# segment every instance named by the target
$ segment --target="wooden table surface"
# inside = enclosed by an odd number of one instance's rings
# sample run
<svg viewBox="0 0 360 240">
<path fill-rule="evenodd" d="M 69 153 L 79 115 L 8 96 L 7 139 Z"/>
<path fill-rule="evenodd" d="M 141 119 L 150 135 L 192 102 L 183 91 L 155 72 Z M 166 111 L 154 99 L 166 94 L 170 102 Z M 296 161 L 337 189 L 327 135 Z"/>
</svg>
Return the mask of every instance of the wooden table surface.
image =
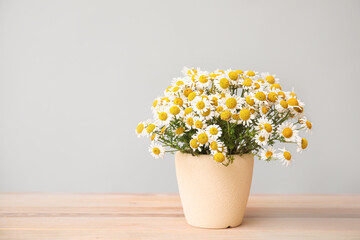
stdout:
<svg viewBox="0 0 360 240">
<path fill-rule="evenodd" d="M 189 226 L 185 221 L 180 202 L 179 196 L 175 194 L 59 194 L 37 193 L 1 193 L 0 198 L 0 239 L 8 240 L 17 239 L 25 240 L 56 239 L 154 239 L 158 240 L 185 239 L 204 239 L 208 240 L 221 239 L 329 239 L 360 239 L 360 195 L 251 195 L 249 200 L 245 218 L 241 226 L 229 229 L 202 229 Z"/>
</svg>

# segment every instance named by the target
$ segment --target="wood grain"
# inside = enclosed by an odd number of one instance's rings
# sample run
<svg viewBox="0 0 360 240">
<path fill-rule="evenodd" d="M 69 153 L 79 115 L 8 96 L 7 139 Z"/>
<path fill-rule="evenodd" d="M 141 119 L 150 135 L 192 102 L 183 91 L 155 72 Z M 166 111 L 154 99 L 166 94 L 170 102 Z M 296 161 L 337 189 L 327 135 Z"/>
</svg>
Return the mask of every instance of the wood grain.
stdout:
<svg viewBox="0 0 360 240">
<path fill-rule="evenodd" d="M 249 201 L 243 224 L 237 228 L 209 230 L 192 227 L 186 224 L 178 195 L 174 194 L 60 194 L 38 193 L 1 193 L 0 198 L 0 239 L 8 240 L 29 239 L 159 239 L 270 239 L 346 239 L 360 239 L 360 195 L 251 195 Z"/>
</svg>

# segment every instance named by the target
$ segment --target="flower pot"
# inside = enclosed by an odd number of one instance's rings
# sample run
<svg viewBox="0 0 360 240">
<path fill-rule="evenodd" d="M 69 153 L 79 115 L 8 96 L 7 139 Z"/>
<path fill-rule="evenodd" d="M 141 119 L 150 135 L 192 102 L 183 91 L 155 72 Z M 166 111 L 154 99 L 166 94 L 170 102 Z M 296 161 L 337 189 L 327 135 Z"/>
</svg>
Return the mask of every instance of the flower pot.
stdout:
<svg viewBox="0 0 360 240">
<path fill-rule="evenodd" d="M 177 151 L 175 158 L 176 172 L 180 196 L 186 220 L 191 226 L 206 228 L 226 228 L 239 226 L 242 222 L 250 190 L 252 178 L 254 157 L 251 153 L 240 156 L 234 156 L 234 162 L 227 167 L 214 161 L 210 155 L 204 155 L 194 156 L 186 154 Z"/>
</svg>

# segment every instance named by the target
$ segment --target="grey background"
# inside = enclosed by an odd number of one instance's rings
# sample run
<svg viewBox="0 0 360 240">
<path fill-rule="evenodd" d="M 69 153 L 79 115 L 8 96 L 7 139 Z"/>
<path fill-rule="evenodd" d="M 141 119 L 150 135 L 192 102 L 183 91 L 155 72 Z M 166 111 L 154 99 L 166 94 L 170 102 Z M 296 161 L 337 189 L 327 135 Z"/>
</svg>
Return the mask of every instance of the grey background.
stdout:
<svg viewBox="0 0 360 240">
<path fill-rule="evenodd" d="M 252 189 L 252 193 L 360 193 L 359 102 L 360 46 L 360 1 L 144 1 L 10 1 L 0 1 L 0 191 L 100 192 L 177 192 L 173 155 L 167 155 L 165 159 L 154 160 L 148 152 L 149 139 L 137 139 L 134 130 L 138 122 L 151 116 L 150 106 L 153 99 L 169 85 L 171 78 L 179 76 L 182 66 L 198 66 L 207 70 L 228 67 L 276 73 L 287 90 L 294 87 L 305 103 L 307 113 L 314 124 L 314 134 L 308 137 L 310 144 L 308 151 L 295 155 L 296 161 L 292 168 L 285 168 L 279 164 L 256 161 Z"/>
</svg>

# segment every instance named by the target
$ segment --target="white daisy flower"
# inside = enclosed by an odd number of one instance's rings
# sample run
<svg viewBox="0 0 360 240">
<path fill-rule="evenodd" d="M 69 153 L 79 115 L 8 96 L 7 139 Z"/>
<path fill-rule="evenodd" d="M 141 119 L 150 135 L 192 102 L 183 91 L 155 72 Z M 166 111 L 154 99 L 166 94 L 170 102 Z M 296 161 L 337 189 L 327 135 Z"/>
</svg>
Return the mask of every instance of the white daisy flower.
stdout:
<svg viewBox="0 0 360 240">
<path fill-rule="evenodd" d="M 174 87 L 177 86 L 181 88 L 184 88 L 185 87 L 185 83 L 184 78 L 180 77 L 176 78 L 173 78 L 172 82 L 172 86 Z"/>
<path fill-rule="evenodd" d="M 255 104 L 259 105 L 261 108 L 261 106 L 265 106 L 268 105 L 267 96 L 266 90 L 265 92 L 264 90 L 260 88 L 258 91 L 251 93 L 251 95 L 253 98 L 255 102 Z"/>
<path fill-rule="evenodd" d="M 240 117 L 239 121 L 240 123 L 246 126 L 249 126 L 252 121 L 255 117 L 255 115 L 250 112 L 252 111 L 248 110 L 250 109 L 244 108 L 240 110 L 239 115 L 239 119 Z"/>
<path fill-rule="evenodd" d="M 210 149 L 212 153 L 212 155 L 213 155 L 220 150 L 221 151 L 224 147 L 224 143 L 218 140 L 216 140 L 210 139 Z"/>
<path fill-rule="evenodd" d="M 211 107 L 211 103 L 207 98 L 200 96 L 198 96 L 191 102 L 193 110 L 199 114 L 204 113 L 202 112 L 207 112 L 210 108 Z"/>
<path fill-rule="evenodd" d="M 296 126 L 292 123 L 288 121 L 281 124 L 278 129 L 278 134 L 284 138 L 286 142 L 295 142 L 298 136 L 298 131 L 296 130 Z"/>
<path fill-rule="evenodd" d="M 306 149 L 308 145 L 308 143 L 307 139 L 299 137 L 298 136 L 297 143 L 297 152 L 302 152 L 302 150 Z"/>
<path fill-rule="evenodd" d="M 220 126 L 218 125 L 213 124 L 213 125 L 208 126 L 206 129 L 207 134 L 213 139 L 217 139 L 221 136 L 222 132 L 222 130 Z"/>
<path fill-rule="evenodd" d="M 309 121 L 307 119 L 304 115 L 303 118 L 302 116 L 299 120 L 300 125 L 301 123 L 301 128 L 307 129 L 306 130 L 306 132 L 311 133 L 312 131 L 312 123 Z"/>
<path fill-rule="evenodd" d="M 169 108 L 165 107 L 166 106 L 162 106 L 157 109 L 157 110 L 154 114 L 154 118 L 156 122 L 157 125 L 161 126 L 168 125 L 169 122 L 171 121 L 172 117 L 169 112 Z"/>
<path fill-rule="evenodd" d="M 275 157 L 276 156 L 275 149 L 273 147 L 269 146 L 267 149 L 263 149 L 261 152 L 260 157 L 261 155 L 261 160 L 268 161 L 270 161 L 272 157 Z"/>
<path fill-rule="evenodd" d="M 182 71 L 180 72 L 182 72 L 184 76 L 188 76 L 190 77 L 197 74 L 197 72 L 201 71 L 200 68 L 193 68 L 183 67 Z"/>
<path fill-rule="evenodd" d="M 273 130 L 273 122 L 274 121 L 270 120 L 264 116 L 262 116 L 262 117 L 258 119 L 258 123 L 255 127 L 256 130 L 262 133 L 262 135 L 271 134 Z"/>
<path fill-rule="evenodd" d="M 162 146 L 158 144 L 152 143 L 150 147 L 149 146 L 149 151 L 153 157 L 157 159 L 158 158 L 163 158 L 163 157 L 165 153 L 165 148 Z"/>
<path fill-rule="evenodd" d="M 214 84 L 217 90 L 221 92 L 228 93 L 230 92 L 230 80 L 227 78 L 226 78 L 224 74 L 223 74 L 219 76 L 214 80 Z"/>
<path fill-rule="evenodd" d="M 197 139 L 198 138 L 192 138 L 189 143 L 190 146 L 194 151 L 197 150 L 201 151 L 201 148 L 199 143 Z"/>
<path fill-rule="evenodd" d="M 232 113 L 236 113 L 241 107 L 244 102 L 243 99 L 235 95 L 226 95 L 226 97 L 225 97 L 220 100 L 222 104 L 225 108 L 225 110 L 228 110 L 232 112 Z"/>
<path fill-rule="evenodd" d="M 148 137 L 152 135 L 153 135 L 154 132 L 158 130 L 158 126 L 156 124 L 152 123 L 148 124 L 145 130 L 146 132 L 146 136 L 148 136 Z"/>
<path fill-rule="evenodd" d="M 200 146 L 209 145 L 210 136 L 208 134 L 205 130 L 199 130 L 195 135 L 195 137 L 200 145 Z"/>
<path fill-rule="evenodd" d="M 258 145 L 263 146 L 267 145 L 269 137 L 269 136 L 270 135 L 266 134 L 259 133 L 255 135 L 255 141 Z"/>
<path fill-rule="evenodd" d="M 199 129 L 205 129 L 207 126 L 205 122 L 205 119 L 203 117 L 199 117 L 198 116 L 194 117 L 194 128 Z"/>
<path fill-rule="evenodd" d="M 279 82 L 279 79 L 274 77 L 276 76 L 274 75 L 269 74 L 271 73 L 266 72 L 265 73 L 261 73 L 261 78 L 265 80 L 267 83 L 271 85 Z"/>
<path fill-rule="evenodd" d="M 146 135 L 146 131 L 144 131 L 145 129 L 145 124 L 146 126 L 145 122 L 140 122 L 137 126 L 135 131 L 138 137 L 141 137 Z"/>
<path fill-rule="evenodd" d="M 282 99 L 278 99 L 278 100 L 275 105 L 275 109 L 279 112 L 282 113 L 286 111 L 288 111 L 288 105 L 287 101 L 286 101 Z"/>
<path fill-rule="evenodd" d="M 184 119 L 183 119 L 186 125 L 186 127 L 190 129 L 195 128 L 195 124 L 194 126 L 195 123 L 194 114 L 192 113 L 185 115 Z"/>
<path fill-rule="evenodd" d="M 284 148 L 280 149 L 278 149 L 282 152 L 277 154 L 277 158 L 279 159 L 282 164 L 282 165 L 286 165 L 287 168 L 290 164 L 291 166 L 292 161 L 295 161 L 292 158 L 292 157 L 291 153 Z"/>
</svg>

